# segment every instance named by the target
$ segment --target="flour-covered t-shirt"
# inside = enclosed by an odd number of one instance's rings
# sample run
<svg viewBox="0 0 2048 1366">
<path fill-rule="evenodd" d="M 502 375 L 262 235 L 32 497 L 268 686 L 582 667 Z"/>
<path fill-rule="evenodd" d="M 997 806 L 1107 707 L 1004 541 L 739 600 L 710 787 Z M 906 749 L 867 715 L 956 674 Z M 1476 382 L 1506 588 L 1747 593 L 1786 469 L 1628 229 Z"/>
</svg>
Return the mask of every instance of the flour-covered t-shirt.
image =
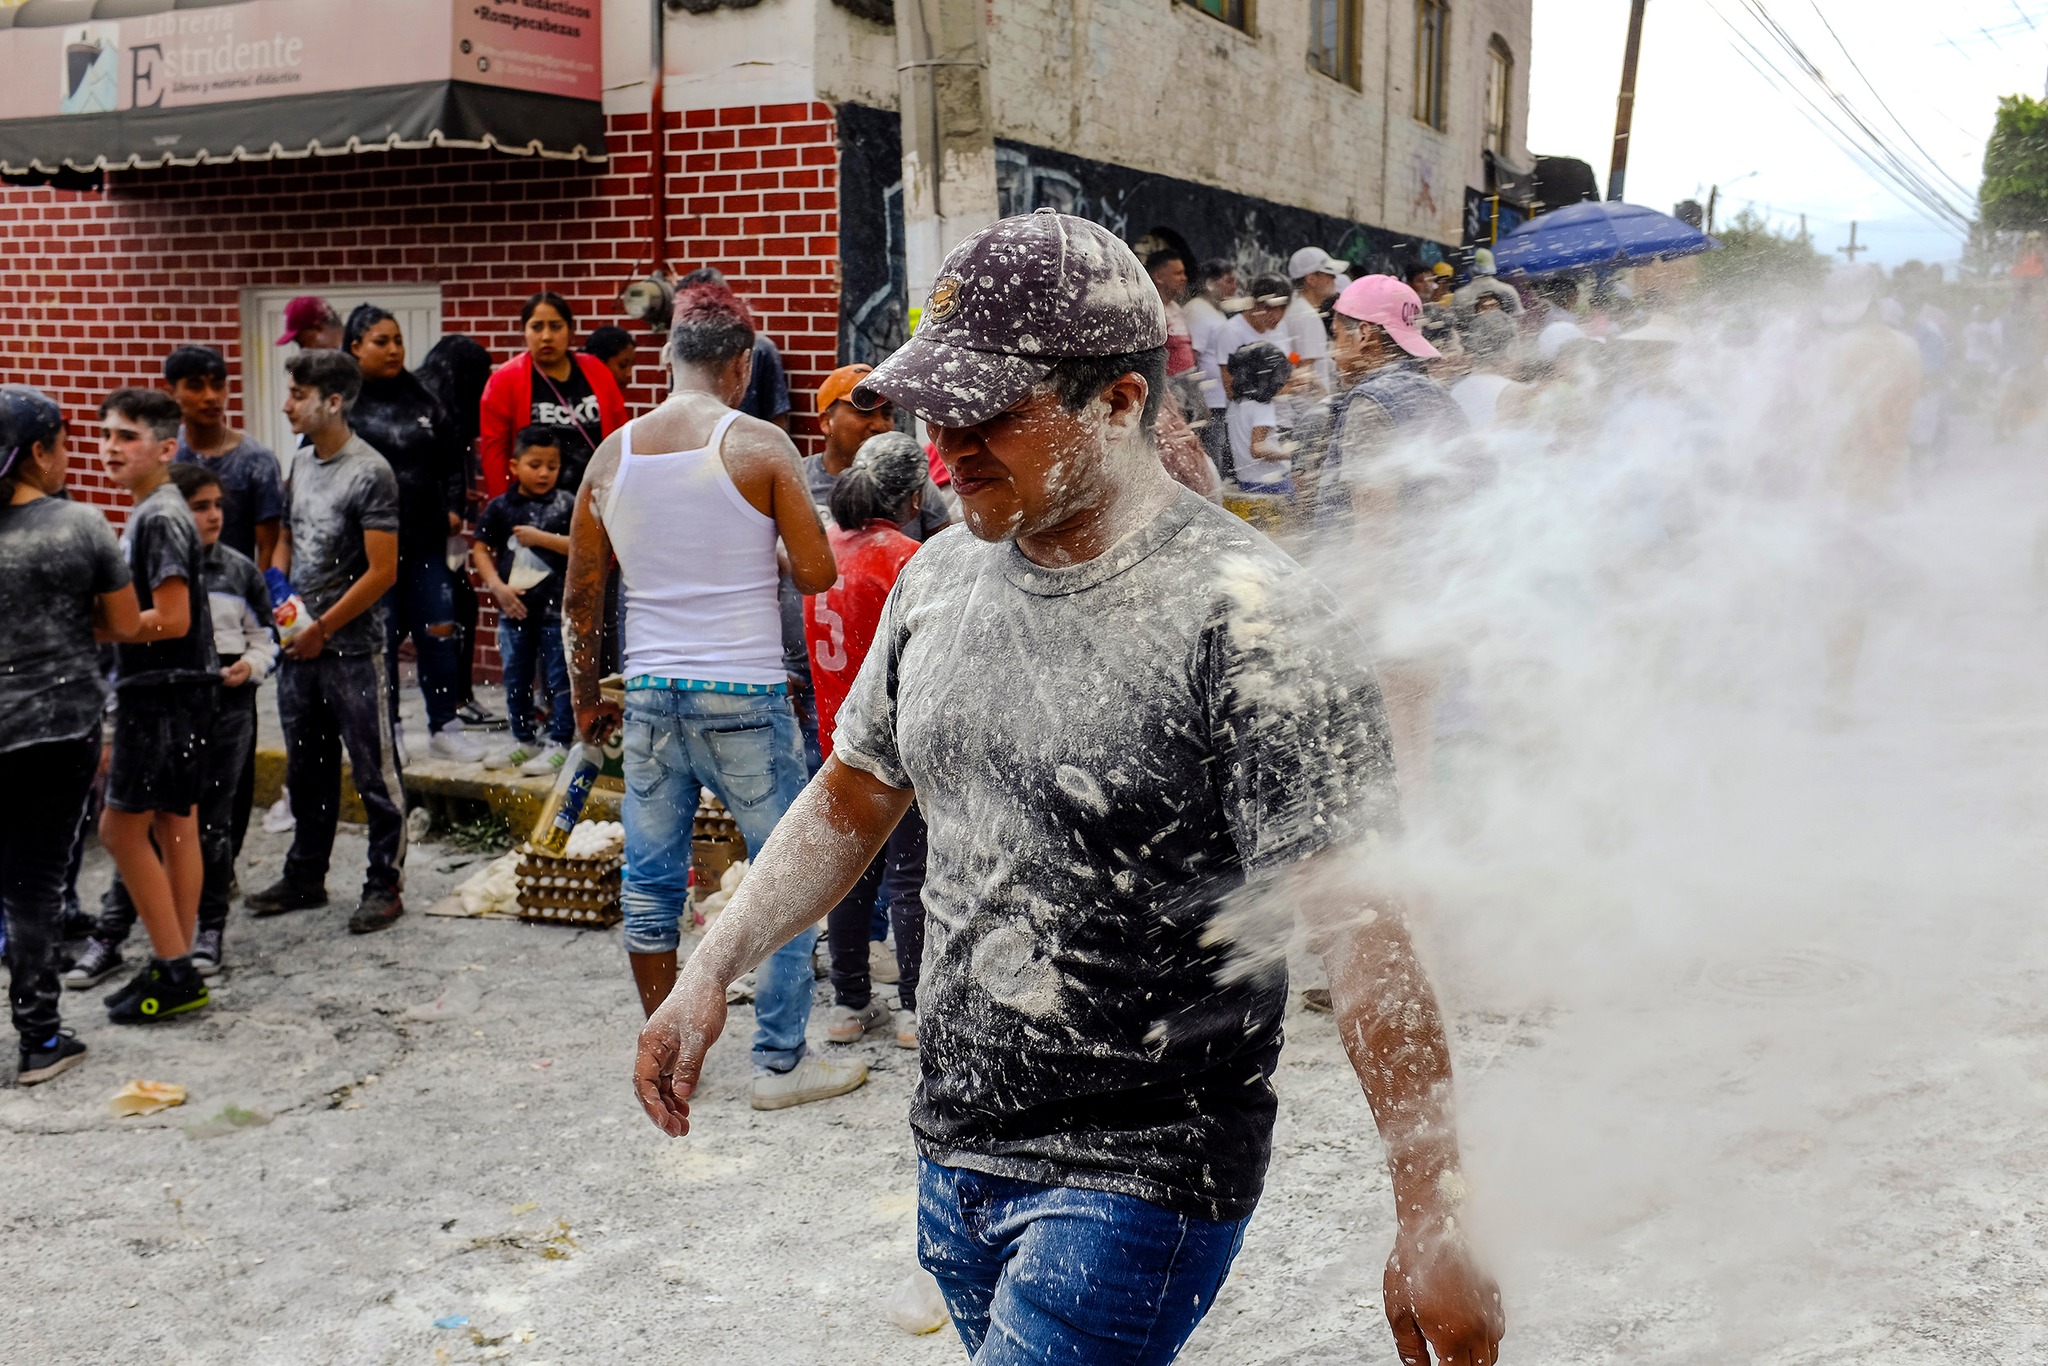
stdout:
<svg viewBox="0 0 2048 1366">
<path fill-rule="evenodd" d="M 94 638 L 93 612 L 96 598 L 129 584 L 132 578 L 113 530 L 99 511 L 55 496 L 17 504 L 0 503 L 0 751 L 91 735 L 100 724 L 107 689 Z"/>
<path fill-rule="evenodd" d="M 290 490 L 291 582 L 315 617 L 334 605 L 369 568 L 364 531 L 399 532 L 398 485 L 389 463 L 359 436 L 352 434 L 331 459 L 322 460 L 310 443 L 294 452 Z M 384 609 L 380 600 L 330 634 L 322 654 L 365 655 L 381 651 L 385 645 Z"/>
<path fill-rule="evenodd" d="M 919 1032 L 922 1080 L 911 1118 L 922 1154 L 933 1161 L 1027 1180 L 1126 1193 L 1199 1218 L 1248 1216 L 1262 1188 L 1276 1103 L 1272 1085 L 1286 991 L 1284 967 L 1244 949 L 1261 917 L 1247 913 L 1246 881 L 1399 822 L 1381 699 L 1357 635 L 1326 590 L 1257 531 L 1184 489 L 1150 523 L 1093 561 L 1057 571 L 1035 567 L 1011 543 L 985 544 L 958 527 L 935 536 L 902 571 L 867 659 L 838 718 L 836 756 L 895 786 L 913 786 L 930 833 Z"/>
</svg>

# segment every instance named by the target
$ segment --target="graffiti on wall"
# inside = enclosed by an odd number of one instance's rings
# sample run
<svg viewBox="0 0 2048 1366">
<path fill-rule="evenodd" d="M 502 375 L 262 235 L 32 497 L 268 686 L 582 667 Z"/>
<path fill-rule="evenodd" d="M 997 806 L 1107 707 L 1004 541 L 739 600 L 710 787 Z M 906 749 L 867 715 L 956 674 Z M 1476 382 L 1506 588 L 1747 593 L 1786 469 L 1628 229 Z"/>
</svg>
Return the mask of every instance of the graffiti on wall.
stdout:
<svg viewBox="0 0 2048 1366">
<path fill-rule="evenodd" d="M 996 154 L 999 210 L 1007 215 L 1048 207 L 1100 223 L 1143 252 L 1163 246 L 1183 255 L 1191 268 L 1212 257 L 1232 260 L 1243 274 L 1284 273 L 1287 257 L 1303 246 L 1318 246 L 1351 263 L 1353 273 L 1395 273 L 1407 258 L 1441 259 L 1441 244 L 1402 237 L 1370 225 L 1117 165 L 999 139 Z M 899 128 L 896 114 L 849 103 L 839 108 L 840 182 L 841 362 L 878 361 L 903 343 L 907 313 Z"/>
</svg>

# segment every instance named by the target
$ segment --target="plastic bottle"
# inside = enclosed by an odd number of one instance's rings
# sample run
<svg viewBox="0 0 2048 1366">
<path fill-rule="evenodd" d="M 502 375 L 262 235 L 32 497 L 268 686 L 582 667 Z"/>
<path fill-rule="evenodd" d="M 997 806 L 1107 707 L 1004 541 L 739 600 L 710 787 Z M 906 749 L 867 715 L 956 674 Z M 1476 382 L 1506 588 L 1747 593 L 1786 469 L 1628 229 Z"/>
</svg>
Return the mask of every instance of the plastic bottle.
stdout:
<svg viewBox="0 0 2048 1366">
<path fill-rule="evenodd" d="M 311 617 L 304 602 L 281 570 L 273 567 L 264 571 L 264 579 L 272 604 L 273 620 L 280 642 L 287 644 L 309 624 Z"/>
<path fill-rule="evenodd" d="M 602 767 L 604 758 L 601 748 L 579 740 L 568 752 L 556 781 L 530 837 L 530 842 L 537 848 L 557 856 L 564 855 L 570 834 L 578 823 L 592 787 Z"/>
</svg>

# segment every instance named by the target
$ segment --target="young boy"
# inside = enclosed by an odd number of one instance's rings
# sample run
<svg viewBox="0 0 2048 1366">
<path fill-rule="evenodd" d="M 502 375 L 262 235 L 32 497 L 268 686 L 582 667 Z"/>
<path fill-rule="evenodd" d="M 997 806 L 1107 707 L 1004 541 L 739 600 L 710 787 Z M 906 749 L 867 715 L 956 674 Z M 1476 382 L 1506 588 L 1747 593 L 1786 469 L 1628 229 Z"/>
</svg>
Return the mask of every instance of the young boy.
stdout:
<svg viewBox="0 0 2048 1366">
<path fill-rule="evenodd" d="M 145 1024 L 206 1006 L 210 994 L 190 958 L 202 878 L 202 858 L 194 809 L 202 789 L 205 742 L 219 681 L 210 617 L 204 603 L 201 547 L 195 521 L 169 476 L 182 414 L 175 402 L 163 392 L 131 388 L 114 391 L 100 407 L 103 463 L 134 503 L 122 541 L 141 611 L 133 641 L 118 645 L 113 739 L 101 833 L 150 939 L 153 957 L 129 984 L 107 1000 L 110 1021 Z"/>
<path fill-rule="evenodd" d="M 279 538 L 284 506 L 280 464 L 270 448 L 226 423 L 228 372 L 224 357 L 210 348 L 185 344 L 170 351 L 163 364 L 164 385 L 181 410 L 182 426 L 175 460 L 200 465 L 218 478 L 222 492 L 223 542 L 255 562 L 259 570 L 271 564 Z"/>
<path fill-rule="evenodd" d="M 382 456 L 351 431 L 346 414 L 361 388 L 360 371 L 348 355 L 325 350 L 300 352 L 286 363 L 291 386 L 284 410 L 294 432 L 306 439 L 293 456 L 287 536 L 277 552 L 307 610 L 307 622 L 286 645 L 278 677 L 278 702 L 287 748 L 287 784 L 296 826 L 283 875 L 275 884 L 243 898 L 252 915 L 267 916 L 326 904 L 325 879 L 340 809 L 340 758 L 344 749 L 368 818 L 369 848 L 363 893 L 348 928 L 359 935 L 387 927 L 402 915 L 405 821 L 381 656 L 385 636 L 380 601 L 397 577 L 398 490 L 395 475 Z"/>
<path fill-rule="evenodd" d="M 480 518 L 472 559 L 477 575 L 499 610 L 498 628 L 508 715 L 515 740 L 507 750 L 486 760 L 485 767 L 517 767 L 526 774 L 549 775 L 559 772 L 575 730 L 561 630 L 560 609 L 575 496 L 556 486 L 562 459 L 554 429 L 532 424 L 515 435 L 512 468 L 514 487 L 491 501 Z M 508 585 L 517 546 L 528 548 L 550 569 L 547 578 L 522 590 Z M 552 700 L 548 743 L 539 742 L 534 715 L 533 682 L 536 663 L 544 670 Z"/>
<path fill-rule="evenodd" d="M 203 783 L 197 814 L 203 874 L 191 960 L 203 979 L 219 974 L 235 859 L 234 806 L 242 771 L 255 750 L 257 686 L 273 671 L 278 651 L 272 634 L 268 592 L 253 562 L 221 541 L 223 488 L 211 470 L 197 464 L 173 464 L 168 475 L 191 511 L 202 548 L 201 570 L 222 684 L 206 735 Z M 94 986 L 122 967 L 121 947 L 136 920 L 133 899 L 117 873 L 89 939 L 62 979 L 72 989 Z"/>
</svg>

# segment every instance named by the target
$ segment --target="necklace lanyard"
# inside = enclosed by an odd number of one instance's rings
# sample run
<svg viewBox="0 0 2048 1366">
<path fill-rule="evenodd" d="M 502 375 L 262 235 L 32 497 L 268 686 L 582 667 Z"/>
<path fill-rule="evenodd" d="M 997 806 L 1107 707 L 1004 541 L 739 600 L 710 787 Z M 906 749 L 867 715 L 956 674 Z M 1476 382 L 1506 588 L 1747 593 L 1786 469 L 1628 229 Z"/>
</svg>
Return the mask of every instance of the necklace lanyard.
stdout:
<svg viewBox="0 0 2048 1366">
<path fill-rule="evenodd" d="M 537 363 L 532 362 L 533 372 L 545 381 L 562 410 L 568 414 L 570 423 L 576 431 L 594 455 L 599 442 L 593 439 L 576 414 L 575 406 L 568 403 L 566 397 L 553 380 Z M 577 366 L 573 354 L 570 358 L 572 370 Z"/>
</svg>

